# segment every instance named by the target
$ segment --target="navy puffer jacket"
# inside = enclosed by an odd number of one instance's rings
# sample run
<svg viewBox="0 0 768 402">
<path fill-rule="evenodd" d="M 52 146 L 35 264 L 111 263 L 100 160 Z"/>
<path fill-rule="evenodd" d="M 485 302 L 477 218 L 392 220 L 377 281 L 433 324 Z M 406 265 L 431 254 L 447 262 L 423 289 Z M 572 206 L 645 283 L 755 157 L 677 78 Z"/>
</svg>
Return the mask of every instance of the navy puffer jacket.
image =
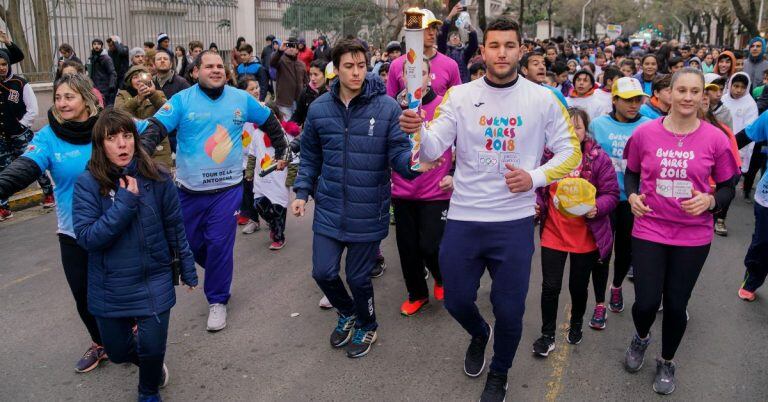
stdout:
<svg viewBox="0 0 768 402">
<path fill-rule="evenodd" d="M 128 168 L 128 173 L 138 180 L 139 196 L 121 188 L 107 196 L 100 195 L 98 183 L 88 170 L 78 178 L 74 192 L 73 213 L 74 227 L 78 244 L 88 251 L 88 308 L 93 315 L 105 317 L 122 317 L 149 316 L 165 312 L 175 304 L 175 291 L 172 281 L 170 244 L 179 250 L 181 265 L 181 278 L 185 284 L 196 286 L 198 282 L 192 253 L 186 239 L 177 191 L 171 178 L 166 176 L 164 181 L 152 181 L 136 174 L 134 161 Z"/>
<path fill-rule="evenodd" d="M 391 191 L 390 176 L 390 167 L 406 178 L 411 179 L 419 175 L 410 170 L 411 143 L 399 126 L 400 107 L 393 98 L 387 96 L 384 83 L 377 77 L 369 73 L 363 85 L 362 92 L 346 107 L 339 97 L 339 80 L 333 83 L 330 91 L 322 95 L 310 105 L 301 139 L 301 163 L 294 187 L 298 198 L 306 200 L 311 193 L 316 201 L 313 232 L 342 241 L 357 242 L 379 241 L 387 236 L 389 227 L 389 208 Z"/>
</svg>

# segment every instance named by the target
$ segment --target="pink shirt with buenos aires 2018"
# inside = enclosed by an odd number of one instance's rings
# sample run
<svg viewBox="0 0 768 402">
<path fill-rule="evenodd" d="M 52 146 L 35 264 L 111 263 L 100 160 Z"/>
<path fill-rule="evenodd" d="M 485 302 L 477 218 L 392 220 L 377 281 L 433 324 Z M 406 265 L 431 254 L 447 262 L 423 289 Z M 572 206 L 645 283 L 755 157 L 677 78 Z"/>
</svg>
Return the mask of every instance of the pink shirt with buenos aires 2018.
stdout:
<svg viewBox="0 0 768 402">
<path fill-rule="evenodd" d="M 713 236 L 713 216 L 708 210 L 697 216 L 690 215 L 682 209 L 681 202 L 691 198 L 693 189 L 702 192 L 711 192 L 709 181 L 710 176 L 718 183 L 728 180 L 739 171 L 730 149 L 728 137 L 720 130 L 707 122 L 701 121 L 700 127 L 686 136 L 676 136 L 662 125 L 663 118 L 657 118 L 638 127 L 626 145 L 625 152 L 628 170 L 640 173 L 640 193 L 646 196 L 645 202 L 653 212 L 635 218 L 632 235 L 640 239 L 675 246 L 701 246 L 711 243 Z"/>
</svg>

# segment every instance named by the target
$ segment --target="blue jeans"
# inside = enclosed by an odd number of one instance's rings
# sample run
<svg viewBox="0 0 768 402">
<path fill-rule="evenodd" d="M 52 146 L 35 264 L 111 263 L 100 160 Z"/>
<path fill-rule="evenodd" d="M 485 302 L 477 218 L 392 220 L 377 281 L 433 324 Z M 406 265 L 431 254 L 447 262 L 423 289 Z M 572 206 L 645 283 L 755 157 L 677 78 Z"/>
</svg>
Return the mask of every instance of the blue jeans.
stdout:
<svg viewBox="0 0 768 402">
<path fill-rule="evenodd" d="M 494 335 L 494 355 L 489 368 L 496 372 L 507 373 L 511 366 L 522 334 L 522 321 L 525 309 L 525 301 L 529 286 L 531 263 L 534 250 L 533 216 L 517 220 L 502 222 L 475 222 L 448 220 L 445 229 L 440 249 L 439 261 L 445 294 L 445 308 L 471 336 L 487 336 L 487 324 L 475 304 L 481 278 L 487 269 L 492 280 L 490 297 L 495 318 Z"/>
<path fill-rule="evenodd" d="M 344 316 L 357 315 L 355 328 L 365 330 L 375 330 L 377 326 L 374 309 L 374 294 L 370 274 L 376 263 L 376 259 L 380 242 L 342 242 L 332 238 L 315 233 L 313 241 L 313 277 L 332 305 Z M 347 283 L 353 296 L 351 298 L 339 276 L 340 266 L 340 259 L 345 248 L 347 250 L 345 267 Z"/>
<path fill-rule="evenodd" d="M 132 363 L 139 367 L 139 381 L 138 390 L 140 398 L 158 395 L 167 340 L 170 310 L 155 316 L 110 318 L 97 316 L 96 320 L 101 334 L 103 345 L 110 361 L 117 363 Z M 132 331 L 132 327 L 135 322 L 138 326 L 138 336 L 134 337 Z"/>
<path fill-rule="evenodd" d="M 746 269 L 743 288 L 749 291 L 753 292 L 763 285 L 768 274 L 768 208 L 754 202 L 755 226 L 752 241 L 746 254 L 744 262 Z"/>
</svg>

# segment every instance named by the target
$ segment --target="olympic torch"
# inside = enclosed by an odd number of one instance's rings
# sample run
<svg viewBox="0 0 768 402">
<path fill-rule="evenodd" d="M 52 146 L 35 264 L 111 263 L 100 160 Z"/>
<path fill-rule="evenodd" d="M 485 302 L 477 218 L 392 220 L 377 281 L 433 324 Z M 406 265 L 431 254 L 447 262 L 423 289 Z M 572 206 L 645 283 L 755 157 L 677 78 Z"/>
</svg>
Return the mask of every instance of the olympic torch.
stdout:
<svg viewBox="0 0 768 402">
<path fill-rule="evenodd" d="M 405 46 L 406 44 L 405 59 L 404 76 L 406 83 L 406 94 L 407 108 L 418 113 L 421 105 L 422 95 L 422 71 L 424 42 L 422 22 L 424 14 L 419 8 L 409 8 L 404 12 L 405 16 Z M 416 133 L 409 135 L 412 144 L 411 161 L 411 170 L 420 170 L 419 157 L 421 132 L 417 131 Z"/>
</svg>

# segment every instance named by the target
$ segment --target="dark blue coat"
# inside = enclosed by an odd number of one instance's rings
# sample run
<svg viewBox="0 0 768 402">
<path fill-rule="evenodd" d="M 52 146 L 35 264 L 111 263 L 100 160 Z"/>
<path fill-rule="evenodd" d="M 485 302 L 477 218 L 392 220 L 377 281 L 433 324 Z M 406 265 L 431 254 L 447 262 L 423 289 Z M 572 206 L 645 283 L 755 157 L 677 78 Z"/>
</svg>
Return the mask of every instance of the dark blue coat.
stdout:
<svg viewBox="0 0 768 402">
<path fill-rule="evenodd" d="M 394 99 L 387 96 L 384 84 L 379 78 L 369 74 L 366 78 L 360 95 L 352 99 L 347 108 L 339 97 L 339 82 L 335 80 L 329 92 L 322 95 L 310 105 L 301 139 L 301 161 L 298 175 L 294 187 L 298 198 L 306 200 L 312 193 L 316 203 L 314 214 L 313 232 L 342 241 L 357 242 L 379 241 L 387 236 L 389 225 L 389 208 L 391 191 L 390 176 L 390 167 L 406 178 L 414 178 L 418 174 L 410 170 L 411 143 L 407 136 L 399 127 L 400 107 Z"/>
<path fill-rule="evenodd" d="M 138 196 L 121 187 L 110 196 L 102 196 L 99 191 L 99 184 L 87 170 L 78 179 L 74 190 L 73 213 L 74 228 L 78 244 L 88 251 L 88 309 L 95 316 L 116 317 L 149 316 L 165 312 L 175 304 L 175 291 L 172 281 L 170 243 L 178 246 L 181 262 L 181 276 L 184 283 L 195 286 L 198 282 L 192 253 L 186 239 L 177 191 L 170 177 L 162 181 L 152 181 L 136 175 L 133 164 L 128 168 L 130 174 L 137 179 L 139 188 Z"/>
</svg>

